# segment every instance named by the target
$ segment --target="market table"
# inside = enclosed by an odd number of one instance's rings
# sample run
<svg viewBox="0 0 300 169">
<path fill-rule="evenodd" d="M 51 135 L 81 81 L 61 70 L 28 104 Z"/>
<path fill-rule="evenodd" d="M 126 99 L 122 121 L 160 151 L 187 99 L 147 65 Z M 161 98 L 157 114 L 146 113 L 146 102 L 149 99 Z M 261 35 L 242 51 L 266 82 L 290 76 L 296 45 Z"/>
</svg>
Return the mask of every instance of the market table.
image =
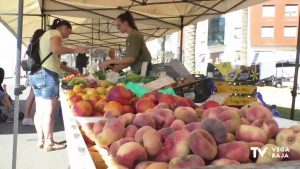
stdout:
<svg viewBox="0 0 300 169">
<path fill-rule="evenodd" d="M 60 94 L 62 111 L 66 138 L 67 144 L 67 149 L 69 161 L 70 169 L 96 169 L 96 168 L 89 152 L 87 147 L 81 134 L 77 123 L 72 113 L 64 93 L 62 89 Z"/>
<path fill-rule="evenodd" d="M 60 94 L 61 98 L 61 104 L 65 130 L 67 144 L 67 148 L 70 166 L 70 169 L 96 169 L 96 167 L 89 152 L 79 128 L 79 124 L 76 119 L 71 112 L 70 108 L 63 90 L 62 89 Z M 300 161 L 285 161 L 281 162 L 277 162 L 265 164 L 260 164 L 252 163 L 237 165 L 230 166 L 226 166 L 226 168 L 233 169 L 233 168 L 238 169 L 250 169 L 254 168 L 259 169 L 267 168 L 278 169 L 289 169 L 300 168 Z M 119 169 L 124 168 L 117 165 L 112 157 L 108 153 L 104 148 L 96 147 L 109 169 Z M 300 125 L 300 121 L 296 121 L 275 117 L 274 118 L 278 123 L 280 128 L 285 127 L 289 127 L 295 125 Z M 208 169 L 215 168 L 213 169 L 223 168 L 225 166 L 208 166 L 200 168 Z"/>
</svg>

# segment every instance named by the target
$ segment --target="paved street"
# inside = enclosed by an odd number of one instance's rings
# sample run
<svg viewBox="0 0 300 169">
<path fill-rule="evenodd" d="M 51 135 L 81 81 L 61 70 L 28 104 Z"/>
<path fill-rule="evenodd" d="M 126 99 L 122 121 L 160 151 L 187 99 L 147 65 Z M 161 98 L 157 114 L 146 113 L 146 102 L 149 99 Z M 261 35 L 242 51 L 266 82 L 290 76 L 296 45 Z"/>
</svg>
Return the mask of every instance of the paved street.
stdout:
<svg viewBox="0 0 300 169">
<path fill-rule="evenodd" d="M 36 144 L 37 138 L 35 128 L 32 126 L 25 126 L 19 125 L 18 145 L 17 166 L 18 169 L 68 169 L 68 159 L 66 150 L 59 151 L 46 153 L 42 150 L 37 149 Z M 13 123 L 0 123 L 0 150 L 1 154 L 0 163 L 0 169 L 11 169 L 12 155 Z M 65 140 L 65 136 L 64 131 L 63 122 L 60 116 L 57 115 L 55 128 L 55 132 L 54 136 L 56 140 L 60 142 Z M 14 79 L 5 79 L 4 83 L 8 85 L 8 91 L 11 97 L 14 98 L 13 93 Z M 29 87 L 20 97 L 20 111 L 22 111 L 24 106 L 25 100 L 29 92 Z M 23 85 L 26 79 L 22 79 Z M 21 123 L 21 121 L 18 122 Z"/>
</svg>

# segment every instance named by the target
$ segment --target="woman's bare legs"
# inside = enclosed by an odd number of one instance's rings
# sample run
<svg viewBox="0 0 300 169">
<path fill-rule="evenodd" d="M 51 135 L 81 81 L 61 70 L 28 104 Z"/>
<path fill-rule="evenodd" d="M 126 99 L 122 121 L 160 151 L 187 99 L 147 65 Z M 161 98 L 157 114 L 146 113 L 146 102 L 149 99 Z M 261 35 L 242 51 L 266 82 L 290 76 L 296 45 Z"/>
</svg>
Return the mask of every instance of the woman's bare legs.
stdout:
<svg viewBox="0 0 300 169">
<path fill-rule="evenodd" d="M 33 104 L 35 100 L 35 96 L 32 87 L 30 90 L 29 96 L 27 98 L 25 105 L 24 114 L 24 118 L 22 124 L 25 125 L 32 125 L 33 123 L 32 118 L 30 116 L 31 109 Z"/>
<path fill-rule="evenodd" d="M 36 102 L 36 111 L 34 117 L 34 122 L 38 137 L 38 144 L 37 142 L 38 147 L 42 148 L 44 143 L 45 135 L 43 131 L 43 116 L 45 108 L 43 104 L 43 100 L 42 97 L 37 97 L 35 98 Z"/>
<path fill-rule="evenodd" d="M 30 90 L 29 96 L 27 98 L 25 105 L 24 114 L 24 118 L 30 118 L 30 111 L 35 100 L 35 96 L 32 87 Z"/>
</svg>

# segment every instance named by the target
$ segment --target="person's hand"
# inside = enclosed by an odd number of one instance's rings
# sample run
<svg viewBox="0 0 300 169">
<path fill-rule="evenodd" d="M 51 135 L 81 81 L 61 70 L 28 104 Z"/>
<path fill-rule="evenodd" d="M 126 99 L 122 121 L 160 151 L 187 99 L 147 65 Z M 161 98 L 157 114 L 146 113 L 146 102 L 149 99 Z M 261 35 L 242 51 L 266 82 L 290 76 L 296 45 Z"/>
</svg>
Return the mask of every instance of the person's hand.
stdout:
<svg viewBox="0 0 300 169">
<path fill-rule="evenodd" d="M 74 50 L 75 53 L 86 53 L 88 49 L 85 47 L 76 47 Z"/>
<path fill-rule="evenodd" d="M 79 75 L 80 73 L 80 72 L 74 69 L 69 73 L 71 73 L 75 75 Z"/>
<path fill-rule="evenodd" d="M 100 69 L 105 69 L 109 64 L 109 62 L 107 61 L 103 62 L 99 62 L 99 64 L 98 65 Z"/>
</svg>

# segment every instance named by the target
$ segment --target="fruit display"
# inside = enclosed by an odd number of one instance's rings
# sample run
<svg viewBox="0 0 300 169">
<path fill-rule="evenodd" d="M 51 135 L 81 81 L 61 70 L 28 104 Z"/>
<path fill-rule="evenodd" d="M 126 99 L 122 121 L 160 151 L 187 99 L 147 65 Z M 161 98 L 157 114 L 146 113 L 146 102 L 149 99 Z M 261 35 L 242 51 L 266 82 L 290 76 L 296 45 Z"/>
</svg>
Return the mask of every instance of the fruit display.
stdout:
<svg viewBox="0 0 300 169">
<path fill-rule="evenodd" d="M 155 78 L 151 76 L 143 76 L 132 73 L 131 73 L 129 74 L 124 78 L 120 79 L 119 78 L 119 82 L 124 83 L 132 82 L 139 83 L 143 83 L 145 84 L 150 82 L 154 80 L 155 80 Z"/>
<path fill-rule="evenodd" d="M 295 126 L 288 128 L 279 128 L 278 124 L 273 118 L 272 112 L 257 102 L 252 103 L 241 108 L 237 108 L 225 106 L 213 101 L 208 101 L 201 105 L 196 105 L 191 99 L 160 93 L 156 91 L 146 94 L 142 97 L 138 98 L 121 84 L 114 85 L 104 81 L 99 83 L 97 87 L 93 88 L 82 87 L 76 84 L 70 92 L 69 90 L 66 94 L 69 103 L 75 116 L 89 117 L 90 116 L 100 116 L 106 119 L 95 123 L 81 124 L 81 129 L 85 140 L 88 146 L 95 146 L 105 148 L 114 160 L 116 165 L 121 166 L 116 168 L 139 169 L 177 169 L 207 166 L 236 165 L 246 163 L 267 163 L 279 161 L 300 160 L 300 126 Z M 99 166 L 104 164 L 95 164 Z"/>
</svg>

